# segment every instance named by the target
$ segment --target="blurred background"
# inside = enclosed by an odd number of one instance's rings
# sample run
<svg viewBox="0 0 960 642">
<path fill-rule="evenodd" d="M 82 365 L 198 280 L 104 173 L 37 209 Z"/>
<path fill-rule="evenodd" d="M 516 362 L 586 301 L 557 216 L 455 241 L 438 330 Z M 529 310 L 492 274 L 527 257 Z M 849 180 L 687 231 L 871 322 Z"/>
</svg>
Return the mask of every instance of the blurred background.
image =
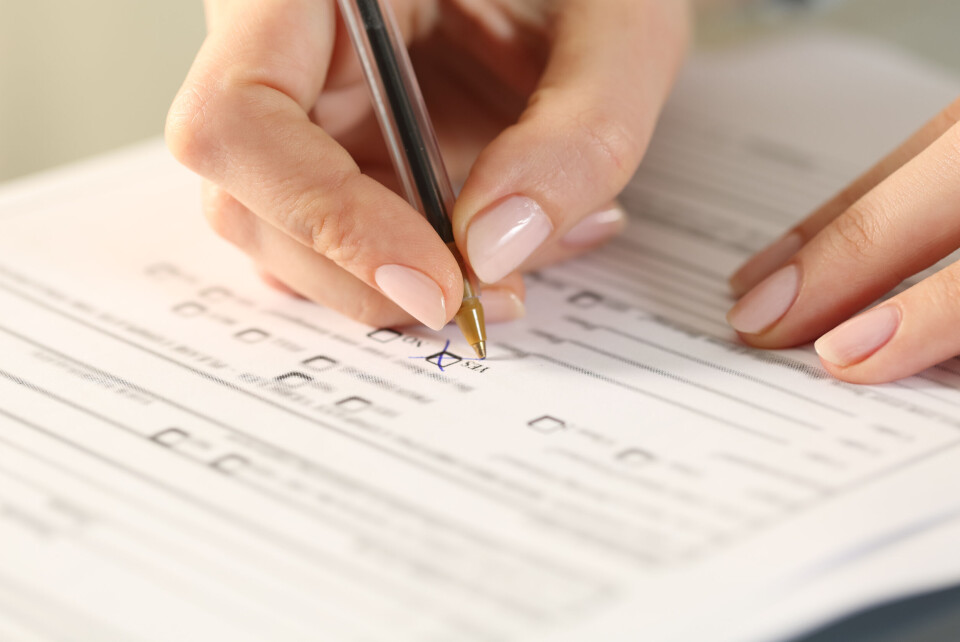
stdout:
<svg viewBox="0 0 960 642">
<path fill-rule="evenodd" d="M 202 0 L 83 0 L 0 0 L 0 181 L 58 165 L 161 134 L 166 110 L 204 36 Z M 926 58 L 960 71 L 960 0 L 701 0 L 697 41 L 700 49 L 721 48 L 743 40 L 809 29 L 829 28 L 872 36 L 895 42 Z"/>
<path fill-rule="evenodd" d="M 0 181 L 88 156 L 162 133 L 166 110 L 204 36 L 202 0 L 0 0 Z"/>
</svg>

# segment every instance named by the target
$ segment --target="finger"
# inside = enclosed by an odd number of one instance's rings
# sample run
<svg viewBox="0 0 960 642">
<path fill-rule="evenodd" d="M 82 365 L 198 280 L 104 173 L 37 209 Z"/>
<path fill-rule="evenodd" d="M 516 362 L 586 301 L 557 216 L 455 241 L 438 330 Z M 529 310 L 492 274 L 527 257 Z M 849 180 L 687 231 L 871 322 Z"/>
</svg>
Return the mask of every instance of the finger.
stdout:
<svg viewBox="0 0 960 642">
<path fill-rule="evenodd" d="M 960 120 L 960 98 L 928 122 L 895 150 L 814 212 L 803 221 L 769 246 L 752 257 L 730 277 L 730 286 L 735 296 L 741 296 L 773 271 L 785 263 L 808 241 L 877 185 L 922 151 Z"/>
<path fill-rule="evenodd" d="M 762 347 L 778 347 L 806 342 L 842 321 L 893 288 L 905 278 L 927 268 L 960 245 L 960 181 L 960 124 L 955 126 L 839 216 L 802 248 L 788 264 L 768 277 L 741 299 L 728 315 L 728 320 L 747 342 Z"/>
<path fill-rule="evenodd" d="M 252 253 L 263 270 L 270 270 L 270 274 L 294 293 L 319 303 L 364 324 L 379 327 L 412 325 L 417 320 L 384 296 L 320 256 L 311 253 L 271 227 L 258 221 L 264 228 L 260 236 L 261 244 L 257 251 Z M 482 290 L 481 299 L 487 322 L 494 324 L 518 320 L 527 314 L 524 303 L 525 290 L 521 276 L 514 274 L 495 284 L 487 286 Z"/>
<path fill-rule="evenodd" d="M 334 46 L 324 88 L 311 111 L 311 118 L 318 123 L 332 136 L 336 138 L 355 127 L 372 113 L 372 105 L 360 62 L 350 38 L 342 16 L 338 16 Z M 439 15 L 437 0 L 393 0 L 390 4 L 404 42 L 411 43 L 424 37 L 435 28 Z"/>
<path fill-rule="evenodd" d="M 886 302 L 848 321 L 820 338 L 815 345 L 825 368 L 838 378 L 855 383 L 882 383 L 906 377 L 960 354 L 960 278 L 960 264 L 954 263 Z"/>
<path fill-rule="evenodd" d="M 466 182 L 453 212 L 456 238 L 478 276 L 485 281 L 495 281 L 512 272 L 543 244 L 561 238 L 586 216 L 602 210 L 626 184 L 640 162 L 671 81 L 681 59 L 686 29 L 685 3 L 654 0 L 568 0 L 560 6 L 551 56 L 540 85 L 517 124 L 507 129 L 481 153 Z"/>
<path fill-rule="evenodd" d="M 273 289 L 292 297 L 302 299 L 306 299 L 306 297 L 300 293 L 294 290 L 285 283 L 272 274 L 262 269 L 258 269 L 259 276 L 264 283 Z"/>
<path fill-rule="evenodd" d="M 536 66 L 535 59 L 520 43 L 498 41 L 475 21 L 457 10 L 457 3 L 445 3 L 442 23 L 428 38 L 419 41 L 410 54 L 443 151 L 445 164 L 456 184 L 463 184 L 480 151 L 503 130 L 516 121 L 532 88 L 528 85 L 522 93 L 512 88 L 513 83 L 522 81 L 533 74 L 516 70 Z M 389 161 L 379 128 L 374 118 L 366 84 L 358 77 L 355 84 L 334 88 L 330 78 L 311 114 L 311 118 L 348 150 L 361 167 L 367 168 L 359 153 L 368 160 L 372 151 L 378 153 L 378 162 Z M 485 52 L 498 52 L 499 67 L 489 67 L 491 54 Z"/>
<path fill-rule="evenodd" d="M 266 272 L 290 290 L 363 323 L 371 325 L 401 325 L 411 322 L 411 316 L 377 291 L 340 268 L 327 258 L 294 241 L 274 227 L 266 223 L 220 187 L 206 182 L 203 193 L 204 213 L 212 229 L 220 236 L 236 246 L 251 258 L 262 272 Z"/>
<path fill-rule="evenodd" d="M 311 120 L 316 123 L 333 138 L 339 140 L 346 134 L 356 130 L 365 120 L 370 120 L 373 115 L 373 108 L 367 87 L 361 82 L 334 89 L 325 89 L 314 105 L 310 115 Z M 367 127 L 369 131 L 379 132 L 375 123 L 371 122 L 372 127 Z"/>
<path fill-rule="evenodd" d="M 168 116 L 167 141 L 175 156 L 188 167 L 219 185 L 257 215 L 311 251 L 322 255 L 368 286 L 383 293 L 424 324 L 438 330 L 454 315 L 462 298 L 462 276 L 453 257 L 423 217 L 397 195 L 361 172 L 349 154 L 319 127 L 309 121 L 306 113 L 323 85 L 335 29 L 333 2 L 306 0 L 237 0 L 207 39 Z"/>
<path fill-rule="evenodd" d="M 627 215 L 618 203 L 612 203 L 605 208 L 583 219 L 556 242 L 545 245 L 520 267 L 519 272 L 534 270 L 556 263 L 560 263 L 597 248 L 608 242 L 622 232 L 627 223 Z"/>
<path fill-rule="evenodd" d="M 203 193 L 204 213 L 213 230 L 253 259 L 265 281 L 278 290 L 312 300 L 365 324 L 378 327 L 410 325 L 414 318 L 380 293 L 349 274 L 324 257 L 297 243 L 271 225 L 266 223 L 216 185 L 205 183 Z M 525 290 L 521 279 L 515 275 L 483 290 L 482 300 L 488 320 L 492 323 L 516 320 L 525 314 L 524 302 Z"/>
<path fill-rule="evenodd" d="M 502 3 L 461 0 L 441 4 L 442 18 L 437 28 L 444 40 L 443 46 L 463 51 L 468 55 L 440 57 L 440 61 L 456 65 L 462 61 L 470 61 L 485 70 L 480 72 L 474 69 L 458 74 L 463 84 L 472 84 L 486 81 L 485 76 L 494 75 L 507 92 L 528 96 L 537 86 L 549 54 L 546 24 L 550 19 L 552 2 L 532 2 L 525 0 Z"/>
<path fill-rule="evenodd" d="M 470 52 L 464 52 L 463 37 L 458 42 L 444 32 L 435 35 L 412 50 L 411 55 L 442 151 L 445 166 L 455 184 L 463 185 L 480 152 L 503 131 L 515 122 L 524 108 L 530 90 L 520 93 L 510 88 L 501 74 L 488 68 Z"/>
</svg>

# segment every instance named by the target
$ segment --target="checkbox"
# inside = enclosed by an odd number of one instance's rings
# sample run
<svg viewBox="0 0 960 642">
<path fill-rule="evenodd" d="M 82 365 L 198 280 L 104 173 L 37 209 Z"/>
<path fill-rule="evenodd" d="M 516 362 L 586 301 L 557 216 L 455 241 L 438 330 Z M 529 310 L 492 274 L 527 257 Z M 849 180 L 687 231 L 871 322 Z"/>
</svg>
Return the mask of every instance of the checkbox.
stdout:
<svg viewBox="0 0 960 642">
<path fill-rule="evenodd" d="M 560 431 L 566 429 L 566 422 L 551 416 L 546 415 L 528 422 L 528 426 L 539 432 L 548 434 Z"/>
<path fill-rule="evenodd" d="M 426 357 L 426 361 L 431 364 L 443 368 L 452 366 L 462 361 L 461 357 L 453 353 L 442 351 L 440 352 Z"/>
<path fill-rule="evenodd" d="M 371 331 L 367 336 L 375 341 L 382 343 L 385 343 L 393 341 L 401 337 L 402 333 L 392 329 L 384 328 Z"/>
<path fill-rule="evenodd" d="M 238 455 L 231 454 L 219 458 L 210 462 L 210 466 L 222 472 L 229 474 L 233 474 L 248 466 L 250 462 L 245 458 Z"/>
<path fill-rule="evenodd" d="M 175 306 L 173 309 L 174 313 L 179 316 L 188 318 L 203 315 L 206 311 L 205 306 L 194 302 L 186 302 Z"/>
<path fill-rule="evenodd" d="M 175 428 L 169 428 L 152 435 L 150 439 L 161 445 L 168 447 L 172 447 L 184 441 L 189 438 L 189 434 L 181 429 Z"/>
<path fill-rule="evenodd" d="M 151 277 L 162 278 L 169 276 L 175 276 L 179 275 L 179 270 L 173 265 L 165 263 L 158 263 L 149 266 L 145 269 L 145 273 Z"/>
<path fill-rule="evenodd" d="M 603 299 L 602 295 L 589 291 L 584 291 L 572 296 L 568 300 L 568 302 L 580 308 L 590 308 L 595 306 L 600 303 Z"/>
<path fill-rule="evenodd" d="M 292 388 L 300 387 L 313 381 L 313 378 L 305 374 L 298 372 L 290 372 L 276 377 L 277 381 L 282 383 L 286 386 Z"/>
<path fill-rule="evenodd" d="M 213 287 L 209 287 L 205 289 L 200 293 L 200 297 L 211 302 L 220 302 L 232 298 L 232 292 L 224 287 L 215 286 Z"/>
<path fill-rule="evenodd" d="M 373 403 L 363 398 L 354 396 L 340 400 L 335 405 L 341 409 L 350 412 L 356 412 L 365 409 Z"/>
<path fill-rule="evenodd" d="M 250 328 L 239 332 L 234 336 L 239 340 L 245 343 L 252 344 L 262 342 L 270 337 L 269 333 L 259 329 L 254 328 Z"/>
<path fill-rule="evenodd" d="M 330 370 L 334 368 L 338 365 L 338 361 L 326 356 L 316 356 L 302 362 L 304 366 L 315 372 L 322 372 Z"/>
<path fill-rule="evenodd" d="M 638 467 L 645 466 L 652 463 L 657 459 L 650 453 L 641 449 L 632 448 L 620 452 L 616 457 L 619 461 L 627 465 Z"/>
</svg>

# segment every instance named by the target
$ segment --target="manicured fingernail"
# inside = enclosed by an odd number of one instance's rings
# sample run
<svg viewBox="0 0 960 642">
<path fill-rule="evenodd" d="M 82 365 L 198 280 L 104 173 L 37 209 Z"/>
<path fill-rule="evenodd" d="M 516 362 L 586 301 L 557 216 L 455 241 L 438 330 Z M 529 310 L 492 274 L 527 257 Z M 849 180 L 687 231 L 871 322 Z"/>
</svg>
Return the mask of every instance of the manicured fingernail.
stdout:
<svg viewBox="0 0 960 642">
<path fill-rule="evenodd" d="M 384 294 L 407 312 L 425 325 L 435 330 L 441 330 L 446 324 L 447 319 L 444 296 L 441 288 L 430 278 L 418 270 L 399 265 L 383 265 L 375 271 L 375 281 Z"/>
<path fill-rule="evenodd" d="M 619 207 L 613 206 L 594 213 L 584 218 L 563 236 L 560 241 L 564 245 L 573 248 L 580 248 L 593 246 L 614 236 L 621 230 L 626 219 L 624 211 Z"/>
<path fill-rule="evenodd" d="M 848 366 L 861 362 L 881 348 L 892 338 L 900 324 L 901 318 L 900 310 L 894 305 L 884 305 L 865 312 L 847 321 L 817 340 L 814 347 L 819 355 L 825 360 L 838 366 Z"/>
<path fill-rule="evenodd" d="M 510 290 L 497 288 L 485 288 L 482 292 L 481 298 L 486 320 L 492 323 L 499 323 L 517 320 L 525 316 L 526 310 L 524 303 L 517 294 Z"/>
<path fill-rule="evenodd" d="M 792 264 L 782 268 L 766 278 L 742 298 L 728 313 L 727 320 L 733 328 L 742 333 L 751 334 L 759 333 L 776 323 L 790 308 L 797 296 L 800 285 L 800 271 L 798 266 Z"/>
<path fill-rule="evenodd" d="M 803 239 L 798 232 L 791 232 L 773 243 L 753 256 L 734 273 L 729 282 L 734 295 L 739 296 L 746 292 L 792 257 L 803 245 Z"/>
<path fill-rule="evenodd" d="M 467 250 L 470 262 L 477 276 L 484 282 L 491 283 L 501 280 L 517 268 L 543 243 L 553 230 L 550 220 L 536 201 L 523 196 L 512 196 L 479 214 L 469 226 L 467 234 Z"/>
</svg>

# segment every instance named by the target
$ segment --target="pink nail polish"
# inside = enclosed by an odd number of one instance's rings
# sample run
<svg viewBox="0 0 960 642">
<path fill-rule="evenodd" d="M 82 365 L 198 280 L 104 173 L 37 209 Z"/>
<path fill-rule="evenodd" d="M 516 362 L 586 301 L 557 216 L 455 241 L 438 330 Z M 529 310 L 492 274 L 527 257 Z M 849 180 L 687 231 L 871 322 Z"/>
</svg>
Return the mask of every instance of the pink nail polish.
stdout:
<svg viewBox="0 0 960 642">
<path fill-rule="evenodd" d="M 562 237 L 560 242 L 564 245 L 573 248 L 583 248 L 593 246 L 614 236 L 624 225 L 626 217 L 622 209 L 615 206 L 591 214 L 580 221 Z"/>
<path fill-rule="evenodd" d="M 791 307 L 799 292 L 800 284 L 800 268 L 792 264 L 784 267 L 770 275 L 744 296 L 728 313 L 727 320 L 733 328 L 742 333 L 751 334 L 760 333 L 776 323 Z"/>
<path fill-rule="evenodd" d="M 446 325 L 447 319 L 444 296 L 441 288 L 430 278 L 418 270 L 399 265 L 383 265 L 375 271 L 375 281 L 383 293 L 412 316 L 433 330 L 440 330 Z"/>
<path fill-rule="evenodd" d="M 493 283 L 500 280 L 518 268 L 552 233 L 553 227 L 550 220 L 536 201 L 523 196 L 511 196 L 478 215 L 468 228 L 467 237 L 467 251 L 470 262 L 477 276 L 486 283 Z"/>
<path fill-rule="evenodd" d="M 730 279 L 730 285 L 734 295 L 739 296 L 747 291 L 792 257 L 803 245 L 803 239 L 798 232 L 792 232 L 774 242 L 756 254 L 737 270 Z"/>
<path fill-rule="evenodd" d="M 524 303 L 515 293 L 509 290 L 497 288 L 487 288 L 482 291 L 481 298 L 486 320 L 491 323 L 499 323 L 517 320 L 525 316 L 526 310 Z"/>
<path fill-rule="evenodd" d="M 815 348 L 818 354 L 826 361 L 839 366 L 849 366 L 863 361 L 884 346 L 894 335 L 901 322 L 901 311 L 894 305 L 884 305 L 865 312 L 845 322 L 816 341 Z"/>
</svg>

